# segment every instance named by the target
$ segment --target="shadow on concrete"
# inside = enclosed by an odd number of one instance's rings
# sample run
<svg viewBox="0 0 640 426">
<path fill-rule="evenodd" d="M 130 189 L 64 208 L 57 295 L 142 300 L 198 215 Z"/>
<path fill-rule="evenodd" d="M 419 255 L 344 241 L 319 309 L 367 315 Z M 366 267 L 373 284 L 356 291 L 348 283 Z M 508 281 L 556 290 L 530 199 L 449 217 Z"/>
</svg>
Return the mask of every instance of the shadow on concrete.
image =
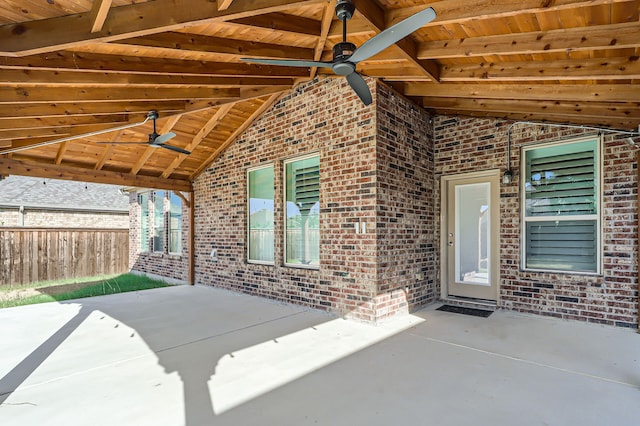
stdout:
<svg viewBox="0 0 640 426">
<path fill-rule="evenodd" d="M 152 297 L 133 297 L 130 293 L 62 302 L 58 304 L 79 306 L 79 311 L 0 379 L 0 406 L 75 332 L 91 317 L 92 323 L 107 316 L 117 321 L 116 327 L 121 324 L 129 327 L 155 355 L 159 364 L 167 375 L 176 372 L 182 381 L 183 389 L 185 424 L 191 426 L 215 423 L 216 415 L 210 390 L 211 379 L 215 375 L 218 361 L 223 357 L 232 358 L 235 351 L 277 339 L 283 336 L 334 318 L 324 313 L 318 313 L 310 317 L 306 315 L 298 321 L 284 320 L 308 311 L 307 309 L 266 302 L 271 307 L 262 312 L 254 306 L 243 306 L 246 296 L 227 295 L 218 303 L 210 294 L 196 300 L 196 306 L 187 306 L 179 300 L 183 291 L 213 291 L 197 287 L 182 286 L 181 292 L 171 297 L 156 298 L 153 290 L 135 294 Z M 119 327 L 123 331 L 134 336 L 126 327 Z M 217 339 L 232 334 L 233 339 Z"/>
</svg>

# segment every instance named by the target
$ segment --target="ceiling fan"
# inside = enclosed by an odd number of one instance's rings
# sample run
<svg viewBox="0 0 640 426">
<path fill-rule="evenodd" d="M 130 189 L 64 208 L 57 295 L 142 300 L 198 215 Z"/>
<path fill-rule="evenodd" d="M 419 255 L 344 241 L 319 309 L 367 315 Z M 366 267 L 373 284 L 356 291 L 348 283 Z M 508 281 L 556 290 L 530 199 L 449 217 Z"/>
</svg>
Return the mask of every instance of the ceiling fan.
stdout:
<svg viewBox="0 0 640 426">
<path fill-rule="evenodd" d="M 180 153 L 188 155 L 192 153 L 191 152 L 181 148 L 171 145 L 165 143 L 176 136 L 175 132 L 170 132 L 161 135 L 157 133 L 156 125 L 156 121 L 159 116 L 158 111 L 153 110 L 148 113 L 146 121 L 150 119 L 153 121 L 153 131 L 149 135 L 147 142 L 96 142 L 99 144 L 111 144 L 115 145 L 117 144 L 140 145 L 147 145 L 153 148 L 163 148 Z"/>
<path fill-rule="evenodd" d="M 372 104 L 372 95 L 364 79 L 356 70 L 356 65 L 360 62 L 368 59 L 384 50 L 436 18 L 436 14 L 433 8 L 428 8 L 421 11 L 388 28 L 367 41 L 358 48 L 354 44 L 347 41 L 347 22 L 353 15 L 355 7 L 350 0 L 339 0 L 335 7 L 336 15 L 343 23 L 343 41 L 333 46 L 333 61 L 329 62 L 297 60 L 284 60 L 260 58 L 240 58 L 245 62 L 273 65 L 303 67 L 318 67 L 331 68 L 335 74 L 345 76 L 349 84 L 365 105 Z"/>
<path fill-rule="evenodd" d="M 157 111 L 151 110 L 147 115 L 144 121 L 137 123 L 131 123 L 116 127 L 104 129 L 82 134 L 73 135 L 50 141 L 42 142 L 20 147 L 15 147 L 0 151 L 0 155 L 13 153 L 40 147 L 61 143 L 78 139 L 86 138 L 140 126 L 146 124 L 149 120 L 153 120 L 153 133 L 149 134 L 149 142 L 97 142 L 104 144 L 145 144 L 155 148 L 161 147 L 167 149 L 189 155 L 190 152 L 181 148 L 166 144 L 166 141 L 176 136 L 173 132 L 162 135 L 157 134 L 155 121 L 159 115 Z"/>
</svg>

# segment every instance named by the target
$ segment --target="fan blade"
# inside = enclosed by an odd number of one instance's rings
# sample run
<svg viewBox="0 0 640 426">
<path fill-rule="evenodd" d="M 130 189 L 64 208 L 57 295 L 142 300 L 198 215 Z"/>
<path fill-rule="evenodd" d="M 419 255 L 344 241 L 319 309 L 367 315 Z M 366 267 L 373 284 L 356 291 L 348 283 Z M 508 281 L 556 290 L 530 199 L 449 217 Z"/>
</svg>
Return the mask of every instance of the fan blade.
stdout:
<svg viewBox="0 0 640 426">
<path fill-rule="evenodd" d="M 264 64 L 271 65 L 288 66 L 301 67 L 315 67 L 332 68 L 333 64 L 332 62 L 309 61 L 299 60 L 280 60 L 276 59 L 254 58 L 241 58 L 240 60 L 244 62 Z"/>
<path fill-rule="evenodd" d="M 356 63 L 367 59 L 377 54 L 430 22 L 437 17 L 433 8 L 428 8 L 419 12 L 388 28 L 367 41 L 355 51 L 349 59 L 349 62 Z"/>
<path fill-rule="evenodd" d="M 188 155 L 192 154 L 191 153 L 191 152 L 178 147 L 166 144 L 153 144 L 153 145 L 180 153 Z"/>
<path fill-rule="evenodd" d="M 156 137 L 152 144 L 155 144 L 160 145 L 169 140 L 175 137 L 177 135 L 173 132 L 169 132 L 167 133 Z"/>
<path fill-rule="evenodd" d="M 372 96 L 369 88 L 366 82 L 361 75 L 354 71 L 354 72 L 346 76 L 347 80 L 351 87 L 359 97 L 364 104 L 368 106 L 372 103 Z"/>
</svg>

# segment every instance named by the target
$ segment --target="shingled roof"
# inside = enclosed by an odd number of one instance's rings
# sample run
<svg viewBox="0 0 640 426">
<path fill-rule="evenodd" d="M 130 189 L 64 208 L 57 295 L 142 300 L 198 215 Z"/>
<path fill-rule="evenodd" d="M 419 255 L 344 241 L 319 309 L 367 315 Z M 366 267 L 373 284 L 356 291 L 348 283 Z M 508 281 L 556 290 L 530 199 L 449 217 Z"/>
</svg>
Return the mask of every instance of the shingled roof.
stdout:
<svg viewBox="0 0 640 426">
<path fill-rule="evenodd" d="M 60 210 L 124 212 L 128 212 L 128 195 L 120 191 L 119 186 L 102 184 L 59 180 L 20 176 L 9 176 L 0 182 L 0 207 L 24 207 Z"/>
</svg>

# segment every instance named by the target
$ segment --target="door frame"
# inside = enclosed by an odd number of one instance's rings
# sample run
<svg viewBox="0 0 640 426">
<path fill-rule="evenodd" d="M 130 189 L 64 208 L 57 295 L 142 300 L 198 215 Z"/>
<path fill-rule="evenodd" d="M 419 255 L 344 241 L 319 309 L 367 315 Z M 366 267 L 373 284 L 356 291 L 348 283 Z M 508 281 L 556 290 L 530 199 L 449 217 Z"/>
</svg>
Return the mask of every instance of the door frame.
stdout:
<svg viewBox="0 0 640 426">
<path fill-rule="evenodd" d="M 492 268 L 495 272 L 494 279 L 496 280 L 495 303 L 499 306 L 500 298 L 501 276 L 500 261 L 500 169 L 489 169 L 491 170 L 445 175 L 441 176 L 440 183 L 440 283 L 440 293 L 441 299 L 445 300 L 451 297 L 457 297 L 449 295 L 448 258 L 447 250 L 448 238 L 447 239 L 448 193 L 447 186 L 452 181 L 467 179 L 472 179 L 485 178 L 494 182 L 496 187 L 492 186 L 491 197 L 491 202 L 497 206 L 496 211 L 492 213 L 492 225 L 498 224 L 491 229 L 497 229 L 495 242 L 496 246 L 492 262 Z M 480 299 L 477 300 L 482 303 Z"/>
</svg>

